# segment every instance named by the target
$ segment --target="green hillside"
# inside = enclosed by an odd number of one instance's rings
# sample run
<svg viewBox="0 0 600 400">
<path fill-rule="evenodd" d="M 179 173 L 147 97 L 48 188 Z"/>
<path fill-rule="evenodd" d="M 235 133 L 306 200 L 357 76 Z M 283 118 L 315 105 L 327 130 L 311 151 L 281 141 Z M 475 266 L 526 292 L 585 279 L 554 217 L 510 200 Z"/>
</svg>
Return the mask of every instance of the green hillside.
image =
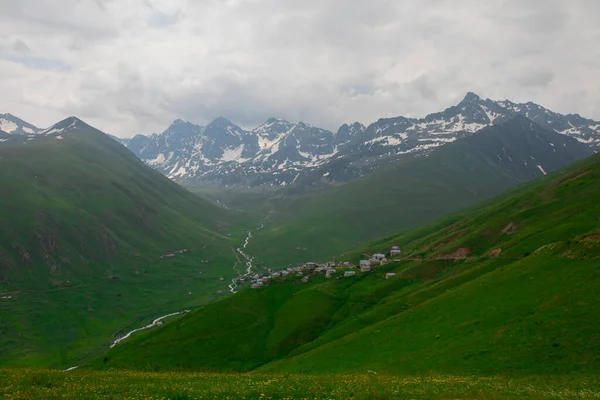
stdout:
<svg viewBox="0 0 600 400">
<path fill-rule="evenodd" d="M 294 276 L 261 289 L 247 290 L 205 306 L 173 322 L 124 342 L 88 365 L 93 368 L 120 368 L 150 370 L 255 371 L 263 373 L 374 373 L 386 375 L 433 373 L 444 374 L 527 375 L 596 374 L 600 371 L 598 336 L 600 329 L 600 312 L 595 305 L 600 285 L 600 157 L 596 156 L 531 184 L 459 217 L 452 217 L 429 226 L 381 240 L 361 250 L 366 253 L 388 250 L 391 245 L 400 245 L 404 252 L 396 261 L 373 272 L 342 279 L 327 279 L 317 275 L 304 285 Z M 383 272 L 396 272 L 396 277 L 384 280 Z M 360 254 L 347 255 L 349 261 L 358 261 Z"/>
<path fill-rule="evenodd" d="M 425 224 L 500 193 L 593 154 L 591 149 L 573 139 L 544 129 L 527 119 L 520 117 L 502 124 L 486 128 L 476 134 L 443 146 L 425 156 L 400 158 L 396 164 L 321 193 L 308 192 L 300 196 L 292 187 L 270 201 L 272 214 L 265 228 L 257 233 L 248 250 L 268 266 L 275 268 L 292 263 L 326 258 L 341 253 L 373 239 Z"/>
<path fill-rule="evenodd" d="M 65 133 L 38 137 L 20 146 L 0 149 L 0 305 L 0 365 L 68 366 L 106 346 L 117 336 L 160 315 L 203 303 L 215 297 L 217 291 L 228 291 L 226 278 L 233 276 L 232 266 L 237 260 L 231 248 L 243 241 L 242 231 L 231 224 L 234 219 L 242 220 L 229 211 L 200 199 L 145 165 L 126 149 L 101 132 L 72 117 L 54 126 L 54 130 Z"/>
</svg>

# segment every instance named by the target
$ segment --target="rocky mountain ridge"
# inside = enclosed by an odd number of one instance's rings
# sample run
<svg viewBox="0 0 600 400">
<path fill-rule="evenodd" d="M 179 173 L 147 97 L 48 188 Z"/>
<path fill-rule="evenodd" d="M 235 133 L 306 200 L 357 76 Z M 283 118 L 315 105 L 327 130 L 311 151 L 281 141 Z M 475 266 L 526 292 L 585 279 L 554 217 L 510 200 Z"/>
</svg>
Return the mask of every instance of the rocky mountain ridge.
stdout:
<svg viewBox="0 0 600 400">
<path fill-rule="evenodd" d="M 178 118 L 163 132 L 150 135 L 137 135 L 130 139 L 112 138 L 120 142 L 146 163 L 175 181 L 187 184 L 209 183 L 227 186 L 265 187 L 278 187 L 300 182 L 311 185 L 321 182 L 344 182 L 363 175 L 403 157 L 424 155 L 436 148 L 473 134 L 485 127 L 500 124 L 518 116 L 524 116 L 545 128 L 576 139 L 598 152 L 600 148 L 600 122 L 584 118 L 577 114 L 558 114 L 532 102 L 522 103 L 484 99 L 469 91 L 461 102 L 440 112 L 430 114 L 423 118 L 409 118 L 405 117 L 383 118 L 367 126 L 357 122 L 342 125 L 335 133 L 303 122 L 294 123 L 272 117 L 254 129 L 246 130 L 221 116 L 204 127 Z M 0 145 L 19 136 L 22 141 L 32 140 L 35 135 L 57 132 L 51 128 L 42 130 L 9 114 L 0 114 Z"/>
<path fill-rule="evenodd" d="M 284 186 L 300 180 L 316 180 L 344 181 L 363 175 L 400 157 L 423 155 L 435 148 L 472 134 L 485 127 L 504 122 L 518 115 L 525 116 L 543 127 L 574 138 L 596 150 L 600 148 L 600 123 L 574 114 L 561 115 L 534 103 L 518 103 L 485 99 L 469 92 L 460 103 L 441 112 L 430 114 L 423 118 L 382 118 L 366 127 L 358 122 L 342 125 L 336 133 L 308 125 L 304 122 L 294 123 L 272 117 L 257 128 L 247 131 L 221 116 L 205 127 L 177 119 L 164 133 L 149 136 L 139 135 L 122 142 L 141 159 L 172 179 L 188 183 L 209 182 L 225 185 L 258 186 Z"/>
</svg>

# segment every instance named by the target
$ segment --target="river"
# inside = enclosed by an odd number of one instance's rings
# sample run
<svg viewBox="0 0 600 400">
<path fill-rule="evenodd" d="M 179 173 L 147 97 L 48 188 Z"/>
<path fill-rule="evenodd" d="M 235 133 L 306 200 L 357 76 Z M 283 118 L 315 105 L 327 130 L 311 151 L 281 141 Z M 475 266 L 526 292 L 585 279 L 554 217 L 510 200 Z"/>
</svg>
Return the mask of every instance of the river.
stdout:
<svg viewBox="0 0 600 400">
<path fill-rule="evenodd" d="M 263 228 L 265 224 L 261 223 L 259 227 L 253 230 L 248 231 L 248 233 L 242 248 L 236 248 L 237 252 L 244 258 L 246 267 L 246 273 L 240 275 L 238 271 L 238 277 L 232 279 L 232 282 L 229 286 L 231 293 L 237 293 L 238 282 L 242 279 L 250 277 L 254 275 L 254 272 L 252 271 L 254 258 L 246 253 L 243 249 L 246 249 L 249 243 L 252 238 L 252 232 Z"/>
<path fill-rule="evenodd" d="M 252 270 L 254 266 L 253 264 L 254 258 L 246 253 L 244 251 L 252 238 L 252 232 L 263 228 L 265 224 L 262 222 L 258 228 L 249 231 L 242 247 L 235 250 L 244 258 L 246 267 L 246 273 L 240 275 L 238 271 L 238 277 L 232 279 L 232 282 L 229 286 L 231 293 L 236 293 L 239 281 L 244 278 L 250 277 L 255 274 Z M 115 346 L 135 333 L 140 331 L 149 329 L 160 325 L 162 320 L 173 316 L 185 314 L 189 312 L 189 310 L 185 310 L 183 311 L 177 312 L 165 315 L 156 319 L 149 324 L 145 326 L 131 331 L 111 343 L 110 348 Z"/>
<path fill-rule="evenodd" d="M 118 344 L 122 341 L 130 337 L 133 333 L 144 330 L 152 328 L 156 326 L 160 325 L 162 320 L 170 317 L 178 315 L 182 315 L 187 313 L 191 310 L 184 310 L 182 311 L 173 313 L 165 315 L 156 319 L 149 324 L 143 327 L 133 330 L 129 332 L 125 335 L 117 339 L 111 343 L 110 348 L 111 348 Z"/>
</svg>

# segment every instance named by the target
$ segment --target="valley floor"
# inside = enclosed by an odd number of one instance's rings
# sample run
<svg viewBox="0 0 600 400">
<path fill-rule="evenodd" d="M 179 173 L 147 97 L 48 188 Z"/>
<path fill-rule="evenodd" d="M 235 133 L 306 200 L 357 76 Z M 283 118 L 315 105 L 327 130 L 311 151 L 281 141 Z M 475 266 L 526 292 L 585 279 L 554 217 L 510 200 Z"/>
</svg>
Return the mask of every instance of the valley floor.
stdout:
<svg viewBox="0 0 600 400">
<path fill-rule="evenodd" d="M 25 369 L 0 369 L 0 398 L 5 399 L 206 399 L 379 399 L 406 398 L 432 399 L 445 398 L 476 399 L 490 398 L 499 399 L 527 398 L 532 399 L 600 399 L 600 378 L 582 375 L 540 376 L 512 378 L 504 377 L 423 375 L 398 377 L 377 375 L 368 372 L 363 375 L 288 375 L 189 373 L 166 372 L 158 373 L 127 371 L 105 372 L 41 370 Z"/>
</svg>

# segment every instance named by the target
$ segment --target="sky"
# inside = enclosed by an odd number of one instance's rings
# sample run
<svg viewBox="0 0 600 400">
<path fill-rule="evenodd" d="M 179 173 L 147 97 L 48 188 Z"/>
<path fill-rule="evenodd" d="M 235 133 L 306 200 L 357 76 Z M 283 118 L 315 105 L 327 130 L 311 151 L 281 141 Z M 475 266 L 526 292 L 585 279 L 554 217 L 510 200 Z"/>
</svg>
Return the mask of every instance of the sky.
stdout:
<svg viewBox="0 0 600 400">
<path fill-rule="evenodd" d="M 204 125 L 220 115 L 247 129 L 257 126 L 272 116 L 335 130 L 345 122 L 359 121 L 366 125 L 382 117 L 403 116 L 420 117 L 458 103 L 469 90 L 495 100 L 534 101 L 556 112 L 575 113 L 600 121 L 600 0 L 591 0 L 203 0 L 0 0 L 0 113 L 9 112 L 37 126 L 46 127 L 73 114 L 105 132 L 123 137 L 164 131 L 173 120 L 179 118 Z"/>
</svg>

